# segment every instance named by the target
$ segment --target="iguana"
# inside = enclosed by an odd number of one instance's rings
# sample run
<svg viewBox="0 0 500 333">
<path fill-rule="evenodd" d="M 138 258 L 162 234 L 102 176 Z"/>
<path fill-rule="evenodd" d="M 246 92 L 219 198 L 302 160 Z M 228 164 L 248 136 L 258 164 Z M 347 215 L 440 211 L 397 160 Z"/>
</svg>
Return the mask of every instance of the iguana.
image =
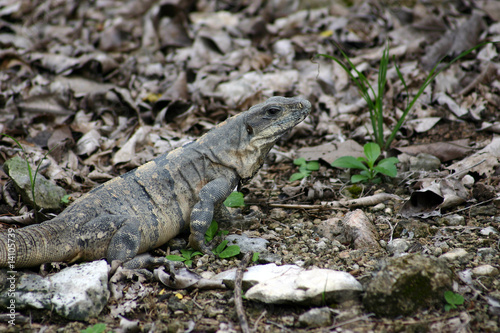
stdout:
<svg viewBox="0 0 500 333">
<path fill-rule="evenodd" d="M 134 268 L 153 258 L 146 252 L 162 245 L 184 230 L 190 230 L 189 245 L 206 253 L 211 249 L 204 242 L 204 235 L 214 216 L 228 217 L 229 213 L 222 203 L 238 184 L 253 177 L 262 165 L 267 154 L 278 139 L 287 131 L 305 119 L 311 109 L 310 101 L 300 98 L 271 97 L 266 101 L 224 121 L 196 140 L 159 157 L 125 174 L 100 185 L 78 199 L 54 219 L 32 226 L 0 233 L 0 267 L 18 268 L 36 266 L 46 262 L 63 261 L 68 262 L 89 261 L 105 258 L 109 264 L 118 259 L 125 267 Z"/>
</svg>

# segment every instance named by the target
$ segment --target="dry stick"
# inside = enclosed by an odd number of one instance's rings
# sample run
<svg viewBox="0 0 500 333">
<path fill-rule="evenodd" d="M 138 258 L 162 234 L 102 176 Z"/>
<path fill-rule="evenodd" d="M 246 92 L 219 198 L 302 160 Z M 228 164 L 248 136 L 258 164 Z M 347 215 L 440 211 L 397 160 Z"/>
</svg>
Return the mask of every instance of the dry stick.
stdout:
<svg viewBox="0 0 500 333">
<path fill-rule="evenodd" d="M 267 312 L 265 309 L 257 319 L 254 324 L 253 332 L 257 332 L 258 325 L 262 319 L 267 313 Z"/>
<path fill-rule="evenodd" d="M 446 216 L 470 209 L 477 206 L 484 204 L 499 198 L 500 197 L 496 197 L 494 198 L 488 199 L 484 201 L 471 205 L 467 207 L 456 210 L 445 214 L 442 214 L 442 216 Z"/>
<path fill-rule="evenodd" d="M 370 313 L 365 315 L 351 319 L 328 327 L 329 330 L 334 329 L 342 326 L 348 324 L 358 321 L 367 319 L 375 315 L 374 313 Z"/>
<path fill-rule="evenodd" d="M 304 205 L 282 204 L 269 204 L 269 207 L 280 208 L 285 208 L 308 209 L 322 209 L 351 207 L 366 206 L 372 206 L 387 200 L 394 199 L 398 200 L 402 200 L 402 198 L 396 195 L 385 193 L 380 193 L 370 196 L 357 199 L 347 200 L 342 200 L 329 202 L 325 202 L 320 205 Z"/>
<path fill-rule="evenodd" d="M 35 216 L 34 212 L 30 212 L 19 216 L 0 216 L 0 222 L 3 223 L 16 223 L 26 225 L 30 225 L 36 223 Z"/>
<path fill-rule="evenodd" d="M 234 296 L 235 307 L 240 324 L 241 329 L 243 333 L 249 333 L 250 331 L 244 310 L 243 306 L 242 295 L 242 284 L 243 274 L 245 270 L 248 265 L 253 254 L 252 252 L 247 252 L 243 258 L 237 270 L 235 279 Z"/>
</svg>

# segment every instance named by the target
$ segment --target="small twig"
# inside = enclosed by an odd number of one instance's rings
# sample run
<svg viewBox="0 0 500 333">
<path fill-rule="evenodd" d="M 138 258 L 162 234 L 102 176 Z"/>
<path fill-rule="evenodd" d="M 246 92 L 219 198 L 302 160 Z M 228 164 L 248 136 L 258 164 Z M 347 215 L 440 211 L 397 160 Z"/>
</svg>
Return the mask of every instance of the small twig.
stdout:
<svg viewBox="0 0 500 333">
<path fill-rule="evenodd" d="M 34 212 L 29 212 L 20 216 L 0 216 L 0 223 L 6 223 L 10 224 L 15 223 L 26 225 L 30 225 L 36 223 L 35 215 Z"/>
<path fill-rule="evenodd" d="M 291 332 L 293 331 L 283 325 L 274 321 L 269 320 L 265 321 L 270 324 L 274 325 L 278 327 L 282 330 L 287 332 Z"/>
<path fill-rule="evenodd" d="M 460 209 L 444 214 L 441 215 L 443 216 L 447 216 L 453 214 L 470 209 L 477 206 L 482 205 L 482 204 L 490 202 L 498 198 L 499 197 L 494 197 L 496 198 L 493 198 L 477 203 L 464 208 Z"/>
<path fill-rule="evenodd" d="M 253 254 L 252 252 L 247 252 L 243 258 L 236 272 L 234 292 L 234 298 L 235 306 L 241 329 L 243 333 L 250 333 L 250 331 L 244 310 L 243 306 L 242 295 L 242 281 L 244 272 L 249 263 L 251 258 Z"/>
<path fill-rule="evenodd" d="M 330 207 L 336 208 L 343 207 L 347 207 L 349 208 L 363 206 L 371 206 L 376 205 L 384 201 L 392 199 L 403 200 L 402 198 L 396 195 L 385 193 L 379 193 L 373 195 L 356 199 L 348 200 L 343 200 L 328 202 L 323 203 Z"/>
<path fill-rule="evenodd" d="M 320 205 L 313 205 L 291 204 L 268 204 L 269 207 L 277 208 L 300 209 L 324 209 L 337 208 L 335 209 L 349 208 L 363 206 L 372 206 L 387 200 L 394 199 L 399 200 L 403 200 L 402 198 L 396 195 L 385 193 L 379 193 L 371 196 L 364 197 L 356 199 L 346 200 L 333 201 L 329 202 L 324 202 Z"/>
<path fill-rule="evenodd" d="M 267 312 L 265 309 L 257 319 L 254 324 L 254 326 L 253 331 L 256 332 L 259 324 L 262 319 L 267 313 Z"/>
<path fill-rule="evenodd" d="M 370 317 L 374 316 L 376 314 L 370 313 L 369 314 L 348 320 L 328 327 L 328 329 L 334 329 L 342 326 L 348 324 L 358 321 L 367 319 Z"/>
<path fill-rule="evenodd" d="M 273 208 L 277 208 L 296 209 L 322 209 L 324 210 L 332 208 L 325 205 L 317 205 L 297 204 L 269 204 L 268 206 Z"/>
<path fill-rule="evenodd" d="M 459 179 L 463 177 L 465 175 L 473 168 L 481 164 L 487 160 L 485 159 L 482 160 L 471 166 L 465 168 L 459 171 L 454 172 L 454 173 L 449 175 L 445 177 L 447 179 L 452 178 Z"/>
</svg>

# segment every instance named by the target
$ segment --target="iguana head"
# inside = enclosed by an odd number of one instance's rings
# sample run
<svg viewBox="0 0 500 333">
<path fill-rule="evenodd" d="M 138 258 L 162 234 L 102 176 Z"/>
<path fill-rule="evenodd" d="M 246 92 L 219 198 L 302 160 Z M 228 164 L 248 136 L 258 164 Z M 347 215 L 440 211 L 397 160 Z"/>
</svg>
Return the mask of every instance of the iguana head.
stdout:
<svg viewBox="0 0 500 333">
<path fill-rule="evenodd" d="M 311 110 L 311 103 L 305 99 L 299 98 L 272 97 L 260 104 L 255 105 L 245 112 L 237 116 L 242 123 L 243 127 L 240 132 L 238 147 L 235 153 L 240 160 L 236 169 L 242 179 L 252 178 L 262 165 L 267 154 L 279 138 L 286 132 L 305 119 Z"/>
<path fill-rule="evenodd" d="M 305 119 L 311 110 L 310 101 L 300 98 L 273 97 L 260 104 L 255 105 L 248 110 L 226 120 L 197 140 L 196 150 L 204 152 L 204 157 L 214 163 L 223 165 L 228 168 L 235 170 L 239 177 L 243 180 L 249 179 L 254 176 L 264 162 L 266 155 L 279 138 L 286 132 Z M 199 146 L 204 147 L 201 151 Z"/>
</svg>

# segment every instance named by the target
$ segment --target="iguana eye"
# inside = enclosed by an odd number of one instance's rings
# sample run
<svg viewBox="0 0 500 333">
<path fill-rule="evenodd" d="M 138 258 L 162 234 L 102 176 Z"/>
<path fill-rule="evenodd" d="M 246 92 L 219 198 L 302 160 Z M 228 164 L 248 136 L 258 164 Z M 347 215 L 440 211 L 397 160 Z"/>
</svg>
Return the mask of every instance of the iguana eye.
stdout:
<svg viewBox="0 0 500 333">
<path fill-rule="evenodd" d="M 253 127 L 247 124 L 246 127 L 247 133 L 249 134 L 253 134 Z"/>
<path fill-rule="evenodd" d="M 281 111 L 280 109 L 275 107 L 272 107 L 268 109 L 267 112 L 267 113 L 271 115 L 275 115 L 279 113 Z"/>
</svg>

